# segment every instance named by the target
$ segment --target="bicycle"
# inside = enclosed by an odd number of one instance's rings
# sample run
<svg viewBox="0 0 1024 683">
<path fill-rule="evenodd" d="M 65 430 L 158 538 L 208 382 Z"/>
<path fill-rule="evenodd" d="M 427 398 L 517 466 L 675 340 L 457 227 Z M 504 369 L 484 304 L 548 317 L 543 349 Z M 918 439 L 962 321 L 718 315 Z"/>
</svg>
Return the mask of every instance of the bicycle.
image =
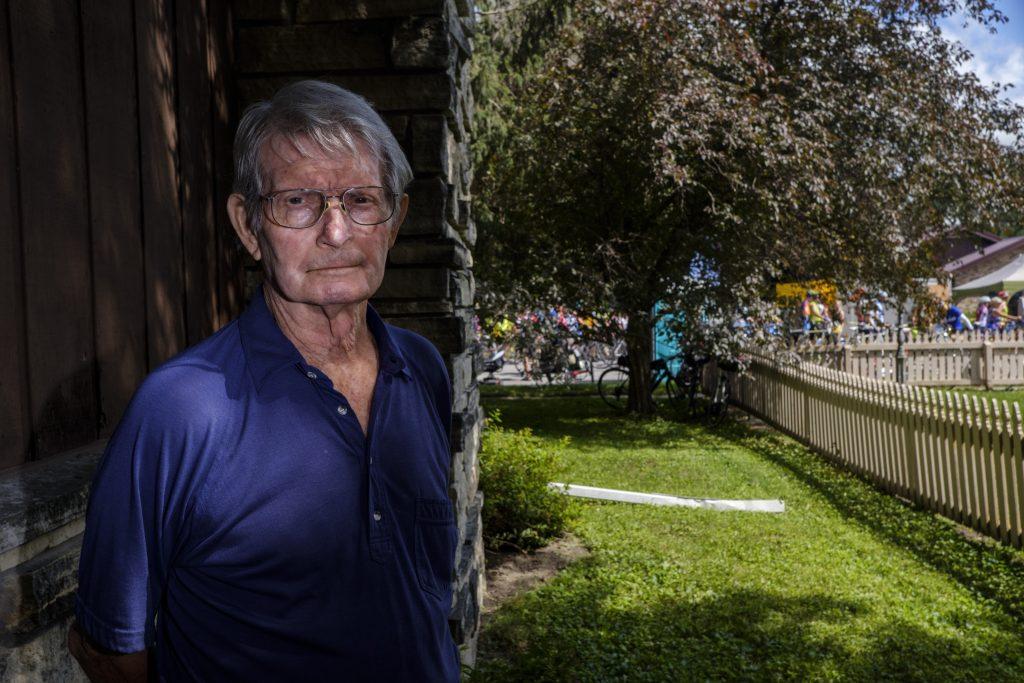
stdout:
<svg viewBox="0 0 1024 683">
<path fill-rule="evenodd" d="M 624 410 L 628 403 L 629 370 L 628 365 L 628 356 L 622 355 L 617 358 L 617 364 L 603 371 L 598 380 L 598 392 L 601 397 L 609 406 L 618 410 Z M 684 396 L 683 387 L 679 382 L 676 375 L 670 371 L 667 360 L 661 358 L 651 361 L 651 373 L 650 388 L 652 399 L 659 386 L 663 385 L 670 404 L 677 404 Z"/>
<path fill-rule="evenodd" d="M 731 379 L 730 374 L 737 371 L 739 367 L 737 363 L 727 360 L 719 360 L 717 364 L 718 371 L 712 381 L 712 385 L 704 407 L 704 416 L 706 420 L 714 424 L 720 423 L 726 414 L 731 396 Z"/>
</svg>

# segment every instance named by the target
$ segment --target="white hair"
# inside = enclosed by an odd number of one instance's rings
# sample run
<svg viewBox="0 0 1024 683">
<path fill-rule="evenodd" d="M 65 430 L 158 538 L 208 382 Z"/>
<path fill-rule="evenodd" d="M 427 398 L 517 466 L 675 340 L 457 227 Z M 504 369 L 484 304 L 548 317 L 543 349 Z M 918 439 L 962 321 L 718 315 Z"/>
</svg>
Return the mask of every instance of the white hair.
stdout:
<svg viewBox="0 0 1024 683">
<path fill-rule="evenodd" d="M 234 143 L 234 191 L 243 197 L 250 228 L 258 233 L 262 224 L 261 199 L 270 180 L 265 175 L 260 156 L 265 145 L 271 138 L 279 136 L 287 140 L 302 154 L 309 154 L 304 148 L 304 141 L 309 140 L 325 152 L 358 155 L 361 147 L 372 155 L 379 165 L 382 183 L 386 191 L 394 195 L 401 195 L 412 178 L 412 170 L 397 140 L 379 115 L 364 98 L 336 85 L 314 80 L 306 80 L 286 85 L 269 100 L 256 103 L 246 109 L 239 124 Z"/>
</svg>

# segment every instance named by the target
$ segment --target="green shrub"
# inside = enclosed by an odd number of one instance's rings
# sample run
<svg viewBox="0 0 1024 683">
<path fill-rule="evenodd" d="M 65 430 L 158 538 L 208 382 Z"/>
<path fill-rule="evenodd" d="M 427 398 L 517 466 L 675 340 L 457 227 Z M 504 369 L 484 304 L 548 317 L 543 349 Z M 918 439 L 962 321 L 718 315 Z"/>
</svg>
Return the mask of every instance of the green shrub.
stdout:
<svg viewBox="0 0 1024 683">
<path fill-rule="evenodd" d="M 552 449 L 550 444 L 533 435 L 530 429 L 510 430 L 500 426 L 500 415 L 496 413 L 490 417 L 482 438 L 480 461 L 480 484 L 485 496 L 482 514 L 486 544 L 493 549 L 509 546 L 523 550 L 539 548 L 564 531 L 572 516 L 571 502 L 566 496 L 548 488 L 548 484 L 556 476 L 558 451 L 565 446 L 567 439 Z"/>
</svg>

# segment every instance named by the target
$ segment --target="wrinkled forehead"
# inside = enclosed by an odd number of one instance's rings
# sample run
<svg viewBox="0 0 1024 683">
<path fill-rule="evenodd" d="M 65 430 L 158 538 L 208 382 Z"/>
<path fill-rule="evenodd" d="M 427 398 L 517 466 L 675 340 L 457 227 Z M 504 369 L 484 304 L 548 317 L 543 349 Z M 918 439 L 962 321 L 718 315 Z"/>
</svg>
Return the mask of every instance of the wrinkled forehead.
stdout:
<svg viewBox="0 0 1024 683">
<path fill-rule="evenodd" d="M 315 164 L 321 163 L 326 167 L 342 164 L 349 166 L 360 175 L 369 175 L 377 179 L 378 185 L 382 176 L 380 163 L 368 145 L 361 141 L 344 142 L 338 139 L 334 144 L 321 142 L 306 135 L 293 135 L 278 134 L 270 136 L 263 144 L 259 154 L 261 174 L 265 182 L 270 183 L 280 174 L 300 163 L 311 162 Z"/>
</svg>

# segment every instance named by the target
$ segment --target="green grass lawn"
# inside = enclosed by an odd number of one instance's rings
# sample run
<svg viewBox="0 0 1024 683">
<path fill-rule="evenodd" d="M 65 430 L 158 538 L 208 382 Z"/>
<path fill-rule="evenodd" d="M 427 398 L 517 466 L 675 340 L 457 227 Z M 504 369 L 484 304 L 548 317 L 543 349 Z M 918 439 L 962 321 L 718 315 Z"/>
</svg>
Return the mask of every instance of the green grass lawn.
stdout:
<svg viewBox="0 0 1024 683">
<path fill-rule="evenodd" d="M 1004 400 L 1011 403 L 1020 403 L 1024 409 L 1024 388 L 1018 387 L 1013 387 L 993 389 L 988 390 L 978 387 L 956 387 L 946 390 L 954 391 L 991 399 Z"/>
<path fill-rule="evenodd" d="M 958 527 L 877 492 L 853 476 L 835 470 L 792 441 L 732 424 L 711 433 L 700 426 L 667 420 L 637 421 L 615 415 L 595 397 L 508 399 L 485 398 L 487 411 L 500 410 L 506 428 L 528 426 L 553 444 L 568 434 L 572 445 L 561 453 L 561 481 L 684 496 L 727 498 L 783 498 L 788 510 L 783 514 L 725 512 L 581 501 L 577 530 L 593 553 L 542 587 L 502 606 L 482 635 L 480 661 L 470 680 L 503 681 L 875 680 L 1024 680 L 1024 554 L 967 537 Z"/>
</svg>

